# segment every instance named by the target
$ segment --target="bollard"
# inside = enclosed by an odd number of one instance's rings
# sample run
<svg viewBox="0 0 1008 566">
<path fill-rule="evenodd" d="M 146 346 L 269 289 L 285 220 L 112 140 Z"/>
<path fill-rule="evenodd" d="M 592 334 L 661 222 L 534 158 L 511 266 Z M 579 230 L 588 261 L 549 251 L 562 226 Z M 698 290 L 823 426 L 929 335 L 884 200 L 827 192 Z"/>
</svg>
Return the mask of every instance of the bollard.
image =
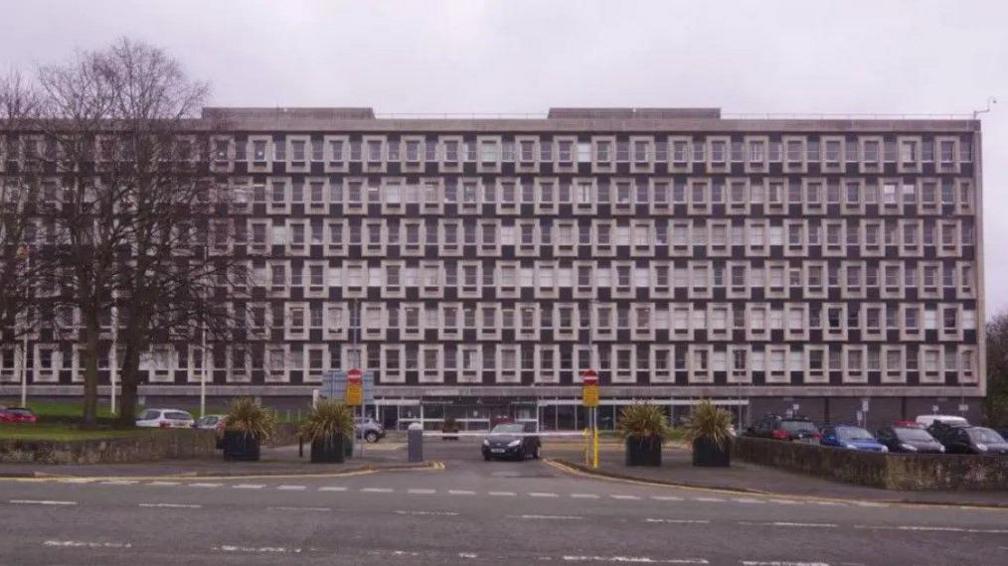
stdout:
<svg viewBox="0 0 1008 566">
<path fill-rule="evenodd" d="M 408 462 L 423 462 L 423 426 L 419 423 L 413 423 L 409 425 L 407 433 Z"/>
</svg>

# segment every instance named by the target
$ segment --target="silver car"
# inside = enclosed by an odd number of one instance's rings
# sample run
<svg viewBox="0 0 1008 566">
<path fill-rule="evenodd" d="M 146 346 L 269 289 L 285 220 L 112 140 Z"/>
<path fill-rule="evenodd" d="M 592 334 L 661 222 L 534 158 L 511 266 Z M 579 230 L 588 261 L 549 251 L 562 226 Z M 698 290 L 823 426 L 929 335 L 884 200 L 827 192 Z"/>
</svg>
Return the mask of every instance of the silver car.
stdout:
<svg viewBox="0 0 1008 566">
<path fill-rule="evenodd" d="M 370 443 L 375 443 L 385 436 L 385 432 L 384 427 L 373 418 L 369 417 L 363 419 L 355 418 L 355 428 L 357 438 L 362 438 Z"/>
</svg>

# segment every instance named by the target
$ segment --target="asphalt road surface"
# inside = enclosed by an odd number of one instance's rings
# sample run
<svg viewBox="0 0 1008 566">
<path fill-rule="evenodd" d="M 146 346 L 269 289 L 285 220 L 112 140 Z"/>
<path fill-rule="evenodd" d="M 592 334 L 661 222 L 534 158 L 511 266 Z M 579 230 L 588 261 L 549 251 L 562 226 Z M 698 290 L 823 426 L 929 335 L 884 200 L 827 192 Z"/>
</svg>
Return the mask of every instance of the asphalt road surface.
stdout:
<svg viewBox="0 0 1008 566">
<path fill-rule="evenodd" d="M 697 564 L 753 566 L 1008 564 L 1008 510 L 890 505 L 748 495 L 637 484 L 573 476 L 543 461 L 483 463 L 475 442 L 430 446 L 427 455 L 445 463 L 444 469 L 325 477 L 152 479 L 76 481 L 0 479 L 0 565 L 146 565 L 401 564 L 405 566 L 461 564 Z"/>
</svg>

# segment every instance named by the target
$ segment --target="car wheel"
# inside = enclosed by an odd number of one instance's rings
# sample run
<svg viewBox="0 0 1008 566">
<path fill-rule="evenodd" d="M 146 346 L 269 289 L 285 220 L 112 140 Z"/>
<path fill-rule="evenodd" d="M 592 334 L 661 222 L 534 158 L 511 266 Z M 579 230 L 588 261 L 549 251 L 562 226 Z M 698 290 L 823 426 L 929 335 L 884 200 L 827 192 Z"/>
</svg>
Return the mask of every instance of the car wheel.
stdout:
<svg viewBox="0 0 1008 566">
<path fill-rule="evenodd" d="M 540 457 L 540 446 L 536 446 L 533 451 L 532 454 L 532 458 L 538 460 Z"/>
<path fill-rule="evenodd" d="M 489 462 L 491 459 L 490 455 L 486 454 L 484 454 L 483 457 L 485 461 Z"/>
<path fill-rule="evenodd" d="M 379 438 L 377 433 L 373 431 L 368 431 L 370 432 L 365 433 L 365 440 L 369 443 L 374 443 L 378 442 Z"/>
</svg>

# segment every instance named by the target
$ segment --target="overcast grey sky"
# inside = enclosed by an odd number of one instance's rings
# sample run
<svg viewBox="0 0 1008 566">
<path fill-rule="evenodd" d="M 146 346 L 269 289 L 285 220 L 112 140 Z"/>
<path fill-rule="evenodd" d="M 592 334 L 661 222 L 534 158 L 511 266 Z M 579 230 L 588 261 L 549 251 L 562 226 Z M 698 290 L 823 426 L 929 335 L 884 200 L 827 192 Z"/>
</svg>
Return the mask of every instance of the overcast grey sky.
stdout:
<svg viewBox="0 0 1008 566">
<path fill-rule="evenodd" d="M 75 49 L 99 49 L 122 34 L 158 45 L 175 55 L 193 76 L 212 82 L 212 104 L 242 106 L 373 106 L 377 112 L 543 112 L 551 106 L 720 106 L 725 112 L 922 113 L 966 113 L 984 106 L 987 96 L 1002 96 L 1002 105 L 983 117 L 987 312 L 1008 309 L 1007 197 L 1002 189 L 1008 181 L 1008 3 L 956 1 L 634 2 L 530 1 L 388 2 L 171 0 L 166 2 L 5 0 L 0 25 L 0 63 L 26 69 L 65 58 Z"/>
</svg>

